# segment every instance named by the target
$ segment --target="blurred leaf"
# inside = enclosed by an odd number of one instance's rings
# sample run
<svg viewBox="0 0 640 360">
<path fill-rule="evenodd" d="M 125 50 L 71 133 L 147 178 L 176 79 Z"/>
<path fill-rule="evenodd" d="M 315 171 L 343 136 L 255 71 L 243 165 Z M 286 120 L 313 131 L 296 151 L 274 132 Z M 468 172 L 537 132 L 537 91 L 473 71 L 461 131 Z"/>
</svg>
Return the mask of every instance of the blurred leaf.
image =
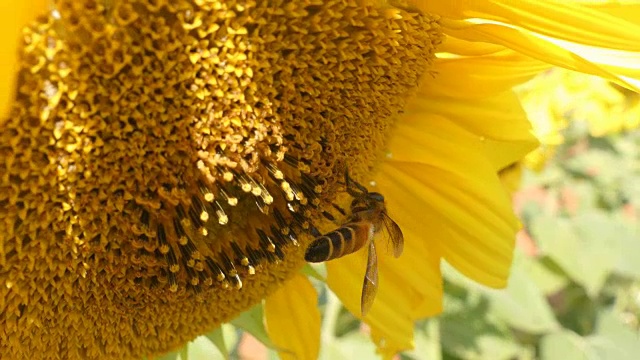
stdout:
<svg viewBox="0 0 640 360">
<path fill-rule="evenodd" d="M 563 190 L 565 197 L 563 200 L 565 206 L 569 205 L 566 198 L 568 194 L 574 196 L 577 201 L 577 206 L 576 211 L 586 211 L 598 207 L 599 198 L 596 187 L 591 182 L 580 179 L 565 179 L 565 185 Z"/>
<path fill-rule="evenodd" d="M 216 346 L 218 350 L 223 356 L 225 360 L 229 360 L 229 353 L 226 345 L 224 339 L 223 333 L 221 328 L 218 328 L 205 335 L 215 346 Z"/>
<path fill-rule="evenodd" d="M 332 341 L 323 343 L 319 359 L 324 360 L 347 360 L 356 359 L 369 360 L 367 359 L 376 360 L 380 358 L 376 353 L 376 348 L 370 337 L 358 331 L 359 332 L 353 332 L 341 338 L 334 338 Z"/>
<path fill-rule="evenodd" d="M 617 259 L 617 239 L 619 229 L 613 225 L 606 215 L 600 212 L 593 211 L 578 215 L 574 220 L 544 216 L 534 219 L 531 230 L 533 236 L 539 245 L 542 252 L 550 257 L 561 266 L 564 271 L 575 281 L 585 287 L 590 296 L 596 296 L 603 285 Z"/>
<path fill-rule="evenodd" d="M 569 280 L 562 271 L 557 269 L 557 265 L 553 262 L 549 261 L 545 258 L 531 259 L 524 256 L 522 264 L 523 268 L 530 276 L 532 280 L 539 287 L 543 294 L 547 296 L 554 293 L 558 292 L 568 284 Z"/>
<path fill-rule="evenodd" d="M 608 344 L 608 346 L 603 346 L 602 349 L 606 355 L 606 359 L 616 360 L 631 359 L 640 355 L 640 338 L 638 333 L 623 325 L 617 315 L 610 311 L 604 311 L 599 315 L 597 328 L 595 333 L 597 334 L 604 344 Z"/>
<path fill-rule="evenodd" d="M 238 341 L 238 337 L 233 326 L 228 324 L 225 324 L 220 327 L 216 329 L 205 335 L 217 348 L 220 353 L 225 360 L 230 358 L 229 348 L 233 348 Z"/>
<path fill-rule="evenodd" d="M 270 339 L 266 330 L 263 319 L 263 304 L 259 304 L 244 312 L 235 319 L 231 321 L 231 324 L 251 334 L 252 335 L 265 346 L 271 349 L 277 350 L 277 348 Z"/>
<path fill-rule="evenodd" d="M 549 300 L 555 311 L 558 321 L 567 329 L 575 332 L 580 335 L 587 335 L 592 333 L 595 323 L 599 305 L 598 301 L 593 301 L 587 294 L 585 288 L 576 283 L 572 283 L 561 291 L 549 297 Z"/>
<path fill-rule="evenodd" d="M 345 307 L 341 306 L 337 316 L 336 321 L 334 332 L 335 336 L 341 337 L 351 332 L 356 331 L 360 328 L 361 321 L 348 311 Z"/>
<path fill-rule="evenodd" d="M 595 335 L 583 337 L 569 331 L 562 331 L 546 335 L 541 341 L 540 347 L 542 360 L 568 359 L 603 360 L 624 360 L 635 359 L 640 353 L 640 340 L 637 333 L 623 326 L 617 318 L 610 312 L 605 312 L 600 315 L 598 328 Z"/>
<path fill-rule="evenodd" d="M 576 360 L 593 360 L 597 359 L 595 352 L 584 339 L 572 332 L 568 331 L 562 331 L 546 335 L 542 338 L 540 346 L 540 360 L 555 360 L 559 359 Z"/>
<path fill-rule="evenodd" d="M 188 349 L 189 344 L 184 345 L 182 348 L 179 352 L 179 359 L 182 360 L 189 360 Z"/>
<path fill-rule="evenodd" d="M 636 224 L 626 223 L 619 214 L 615 219 L 617 225 L 619 229 L 615 241 L 618 242 L 617 252 L 618 256 L 614 266 L 615 271 L 619 274 L 640 280 L 640 262 L 638 258 L 640 251 L 640 227 Z"/>
<path fill-rule="evenodd" d="M 434 359 L 434 360 L 442 358 L 442 349 L 440 323 L 439 318 L 435 317 L 420 322 L 415 328 L 414 333 L 414 349 L 401 353 L 401 359 L 412 359 L 416 360 L 429 359 Z"/>
<path fill-rule="evenodd" d="M 320 281 L 324 283 L 326 283 L 326 278 L 319 273 L 312 265 L 308 263 L 303 266 L 303 267 L 300 271 L 302 274 Z"/>
<path fill-rule="evenodd" d="M 487 306 L 486 302 L 459 314 L 451 314 L 443 315 L 440 319 L 440 329 L 443 349 L 459 358 L 471 360 L 480 359 L 514 359 L 522 350 L 505 326 L 499 327 L 486 318 Z"/>
<path fill-rule="evenodd" d="M 226 358 L 219 350 L 213 342 L 206 335 L 198 337 L 187 345 L 188 352 L 188 356 L 189 360 L 221 360 Z M 181 355 L 181 360 L 186 360 L 186 358 L 182 358 L 182 353 Z"/>
<path fill-rule="evenodd" d="M 507 288 L 503 290 L 496 290 L 485 288 L 481 288 L 484 295 L 486 295 L 489 301 L 489 310 L 492 314 L 506 322 L 509 325 L 520 330 L 532 333 L 541 333 L 557 329 L 559 325 L 554 316 L 541 289 L 536 285 L 531 276 L 526 270 L 524 263 L 528 260 L 517 250 Z"/>
<path fill-rule="evenodd" d="M 457 286 L 468 290 L 467 298 L 472 299 L 474 295 L 483 295 L 488 306 L 488 312 L 492 315 L 509 325 L 520 330 L 537 334 L 558 329 L 559 325 L 542 291 L 535 283 L 523 266 L 523 262 L 527 261 L 522 253 L 516 250 L 508 285 L 506 289 L 490 289 L 474 282 L 463 276 L 454 268 L 445 262 L 441 268 L 446 279 Z M 447 309 L 456 303 L 450 304 L 451 298 L 445 298 L 445 314 L 449 313 Z"/>
</svg>

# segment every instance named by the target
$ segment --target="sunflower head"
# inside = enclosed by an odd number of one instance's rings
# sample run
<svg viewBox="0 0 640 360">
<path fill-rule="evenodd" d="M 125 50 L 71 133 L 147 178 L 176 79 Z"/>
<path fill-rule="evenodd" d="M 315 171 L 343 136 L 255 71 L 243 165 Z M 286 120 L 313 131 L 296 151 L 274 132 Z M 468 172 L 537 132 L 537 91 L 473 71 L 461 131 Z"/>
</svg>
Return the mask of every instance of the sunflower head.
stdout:
<svg viewBox="0 0 640 360">
<path fill-rule="evenodd" d="M 69 324 L 87 313 L 100 331 L 103 345 L 76 350 L 80 357 L 102 354 L 142 354 L 167 349 L 235 315 L 257 301 L 302 264 L 302 246 L 313 237 L 340 190 L 341 168 L 346 165 L 356 178 L 368 175 L 381 155 L 393 121 L 432 60 L 441 37 L 436 19 L 409 8 L 369 3 L 341 2 L 164 1 L 160 0 L 132 1 L 58 0 L 51 11 L 25 30 L 15 102 L 9 116 L 1 121 L 0 205 L 0 263 L 6 286 L 0 287 L 0 304 L 11 320 L 1 338 L 14 339 L 31 324 L 49 333 L 39 345 L 44 348 L 69 336 Z M 94 337 L 94 329 L 74 326 L 79 339 Z M 10 347 L 21 348 L 13 339 Z"/>
</svg>

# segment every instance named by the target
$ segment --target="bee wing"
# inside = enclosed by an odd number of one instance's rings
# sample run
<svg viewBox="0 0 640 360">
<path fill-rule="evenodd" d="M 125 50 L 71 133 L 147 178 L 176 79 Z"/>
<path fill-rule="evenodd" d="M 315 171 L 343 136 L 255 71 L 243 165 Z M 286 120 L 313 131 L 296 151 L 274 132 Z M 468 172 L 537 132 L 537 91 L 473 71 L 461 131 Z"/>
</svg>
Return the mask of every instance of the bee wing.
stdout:
<svg viewBox="0 0 640 360">
<path fill-rule="evenodd" d="M 374 242 L 370 240 L 369 246 L 367 266 L 363 283 L 361 302 L 361 308 L 362 316 L 364 317 L 372 305 L 376 295 L 378 286 L 378 276 L 377 257 Z"/>
<path fill-rule="evenodd" d="M 403 234 L 400 228 L 385 212 L 382 217 L 384 226 L 383 227 L 386 234 L 391 241 L 393 245 L 393 255 L 397 258 L 402 254 L 404 245 L 404 239 Z"/>
</svg>

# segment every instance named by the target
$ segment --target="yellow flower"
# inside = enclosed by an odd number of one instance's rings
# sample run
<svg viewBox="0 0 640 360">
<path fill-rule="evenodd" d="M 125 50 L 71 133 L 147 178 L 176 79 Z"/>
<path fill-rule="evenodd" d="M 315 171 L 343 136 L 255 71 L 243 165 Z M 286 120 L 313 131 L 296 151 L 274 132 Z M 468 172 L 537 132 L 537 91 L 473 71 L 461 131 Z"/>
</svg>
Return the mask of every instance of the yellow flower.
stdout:
<svg viewBox="0 0 640 360">
<path fill-rule="evenodd" d="M 412 346 L 413 320 L 439 313 L 441 306 L 440 260 L 444 259 L 470 278 L 490 287 L 502 287 L 506 284 L 518 222 L 513 215 L 504 187 L 511 191 L 522 166 L 513 163 L 533 148 L 529 125 L 519 101 L 511 91 L 512 87 L 555 65 L 600 76 L 637 92 L 637 65 L 640 61 L 638 23 L 640 13 L 635 8 L 607 7 L 591 7 L 575 3 L 477 0 L 461 2 L 443 1 L 418 1 L 414 4 L 426 12 L 439 15 L 443 33 L 447 36 L 430 71 L 434 76 L 426 77 L 417 98 L 407 106 L 388 145 L 389 153 L 375 176 L 376 190 L 386 195 L 389 212 L 404 230 L 406 240 L 405 251 L 400 261 L 380 256 L 380 286 L 375 303 L 364 321 L 370 325 L 379 351 L 386 357 Z M 366 258 L 355 255 L 327 263 L 328 283 L 352 313 L 359 315 L 359 299 Z M 278 344 L 284 348 L 300 340 L 290 335 Z M 501 169 L 502 180 L 496 176 Z M 305 336 L 316 336 L 303 331 Z"/>
<path fill-rule="evenodd" d="M 537 144 L 512 88 L 553 64 L 602 76 L 634 90 L 636 74 L 622 60 L 634 62 L 640 35 L 634 21 L 614 17 L 619 8 L 505 1 L 433 1 L 399 2 L 154 0 L 132 1 L 57 0 L 51 9 L 22 32 L 21 52 L 16 63 L 10 43 L 5 64 L 17 64 L 18 72 L 4 71 L 18 80 L 3 89 L 5 114 L 0 118 L 0 335 L 0 352 L 10 357 L 133 358 L 165 352 L 237 315 L 269 294 L 265 315 L 275 343 L 297 358 L 315 358 L 319 342 L 317 324 L 304 332 L 298 325 L 307 317 L 319 325 L 313 289 L 295 273 L 303 264 L 304 249 L 317 233 L 336 226 L 322 216 L 346 219 L 332 206 L 349 204 L 340 183 L 344 166 L 361 182 L 384 194 L 390 214 L 405 232 L 405 252 L 398 261 L 379 253 L 380 290 L 366 319 L 380 351 L 387 356 L 411 346 L 413 320 L 437 313 L 442 308 L 439 264 L 443 258 L 471 278 L 489 286 L 502 287 L 506 284 L 518 224 L 496 172 L 521 158 Z M 351 311 L 357 314 L 365 259 L 357 254 L 328 263 L 328 284 Z M 5 10 L 3 35 L 14 40 L 22 20 Z M 33 3 L 24 10 L 45 13 L 44 6 Z M 575 44 L 617 50 L 605 54 Z"/>
<path fill-rule="evenodd" d="M 565 141 L 561 133 L 567 126 L 569 121 L 585 121 L 592 136 L 597 137 L 637 128 L 640 124 L 638 113 L 640 102 L 637 95 L 602 78 L 559 68 L 556 68 L 542 74 L 518 89 L 523 105 L 532 120 L 534 131 L 544 146 L 528 155 L 526 161 L 528 167 L 538 169 L 554 151 L 556 147 Z"/>
</svg>

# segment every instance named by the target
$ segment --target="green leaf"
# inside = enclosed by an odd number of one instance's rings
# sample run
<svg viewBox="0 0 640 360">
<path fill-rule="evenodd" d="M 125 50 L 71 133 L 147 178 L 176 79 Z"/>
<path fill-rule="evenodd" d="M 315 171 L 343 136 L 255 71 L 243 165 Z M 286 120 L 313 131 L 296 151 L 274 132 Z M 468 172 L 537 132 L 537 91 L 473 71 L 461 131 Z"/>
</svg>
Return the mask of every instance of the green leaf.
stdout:
<svg viewBox="0 0 640 360">
<path fill-rule="evenodd" d="M 625 360 L 637 358 L 640 353 L 640 339 L 635 331 L 625 327 L 616 316 L 615 314 L 609 311 L 605 311 L 599 316 L 597 329 L 594 335 L 583 337 L 569 331 L 562 331 L 546 335 L 542 340 L 540 346 L 542 360 L 568 359 L 603 360 Z"/>
<path fill-rule="evenodd" d="M 618 229 L 615 239 L 618 243 L 617 259 L 614 266 L 614 271 L 618 274 L 636 279 L 640 279 L 640 261 L 638 261 L 638 255 L 640 252 L 640 228 L 637 224 L 628 222 L 619 214 L 614 219 Z"/>
<path fill-rule="evenodd" d="M 553 261 L 549 261 L 545 258 L 531 259 L 525 256 L 523 259 L 522 265 L 524 269 L 530 276 L 532 280 L 539 287 L 543 294 L 547 296 L 556 293 L 566 287 L 570 281 L 561 269 L 559 270 Z"/>
<path fill-rule="evenodd" d="M 440 332 L 442 348 L 448 353 L 458 358 L 470 360 L 493 359 L 497 360 L 518 358 L 523 349 L 517 343 L 507 328 L 496 324 L 486 317 L 488 304 L 485 301 L 461 313 L 444 315 L 440 319 Z"/>
<path fill-rule="evenodd" d="M 228 359 L 219 350 L 216 346 L 210 339 L 208 336 L 200 336 L 188 343 L 187 349 L 188 347 L 188 356 L 190 360 L 217 360 Z M 187 360 L 183 358 L 182 360 Z"/>
<path fill-rule="evenodd" d="M 517 249 L 508 284 L 507 289 L 491 289 L 478 284 L 463 276 L 447 263 L 443 264 L 442 269 L 446 279 L 459 286 L 467 289 L 470 296 L 482 294 L 488 302 L 488 311 L 494 316 L 511 326 L 520 330 L 538 334 L 558 329 L 559 325 L 542 291 L 535 283 L 522 264 L 527 261 L 525 256 Z"/>
<path fill-rule="evenodd" d="M 576 282 L 582 285 L 591 297 L 595 297 L 603 286 L 617 260 L 618 254 L 617 229 L 603 212 L 593 211 L 578 215 L 574 220 L 542 216 L 533 220 L 531 229 L 533 236 L 539 245 L 542 252 L 547 255 L 560 265 L 565 272 Z"/>
<path fill-rule="evenodd" d="M 276 346 L 271 341 L 264 325 L 263 316 L 263 307 L 261 303 L 242 313 L 235 319 L 231 321 L 231 324 L 251 334 L 252 335 L 265 346 L 271 349 L 278 350 Z"/>
<path fill-rule="evenodd" d="M 619 316 L 611 311 L 603 311 L 598 318 L 598 322 L 595 333 L 600 344 L 604 344 L 601 347 L 601 352 L 605 353 L 606 359 L 615 360 L 619 360 L 632 359 L 636 357 L 640 354 L 640 338 L 637 332 L 623 325 Z"/>
<path fill-rule="evenodd" d="M 324 283 L 326 283 L 326 278 L 320 274 L 316 268 L 307 263 L 303 267 L 300 271 L 302 274 L 320 281 Z"/>
<path fill-rule="evenodd" d="M 545 335 L 542 339 L 540 345 L 540 360 L 556 360 L 560 359 L 575 360 L 595 360 L 595 352 L 584 339 L 572 332 L 568 331 L 562 331 Z"/>
<path fill-rule="evenodd" d="M 376 350 L 375 346 L 369 337 L 360 332 L 353 332 L 343 337 L 335 338 L 328 342 L 324 342 L 322 345 L 319 359 L 324 360 L 351 360 L 349 359 L 376 360 L 380 358 L 376 354 Z"/>
<path fill-rule="evenodd" d="M 238 338 L 236 334 L 235 330 L 232 325 L 225 324 L 220 327 L 212 331 L 205 335 L 216 347 L 225 360 L 228 360 L 230 357 L 229 348 L 233 348 L 237 342 Z"/>
<path fill-rule="evenodd" d="M 183 346 L 181 350 L 180 348 L 179 355 L 180 360 L 189 360 L 188 344 L 184 346 Z"/>
<path fill-rule="evenodd" d="M 486 295 L 489 301 L 489 308 L 491 313 L 504 321 L 511 326 L 520 330 L 538 334 L 556 329 L 560 326 L 556 320 L 542 290 L 536 285 L 531 276 L 527 271 L 524 265 L 528 259 L 521 252 L 517 251 L 516 252 L 507 288 L 503 290 L 498 290 L 482 288 L 482 293 Z"/>
</svg>

